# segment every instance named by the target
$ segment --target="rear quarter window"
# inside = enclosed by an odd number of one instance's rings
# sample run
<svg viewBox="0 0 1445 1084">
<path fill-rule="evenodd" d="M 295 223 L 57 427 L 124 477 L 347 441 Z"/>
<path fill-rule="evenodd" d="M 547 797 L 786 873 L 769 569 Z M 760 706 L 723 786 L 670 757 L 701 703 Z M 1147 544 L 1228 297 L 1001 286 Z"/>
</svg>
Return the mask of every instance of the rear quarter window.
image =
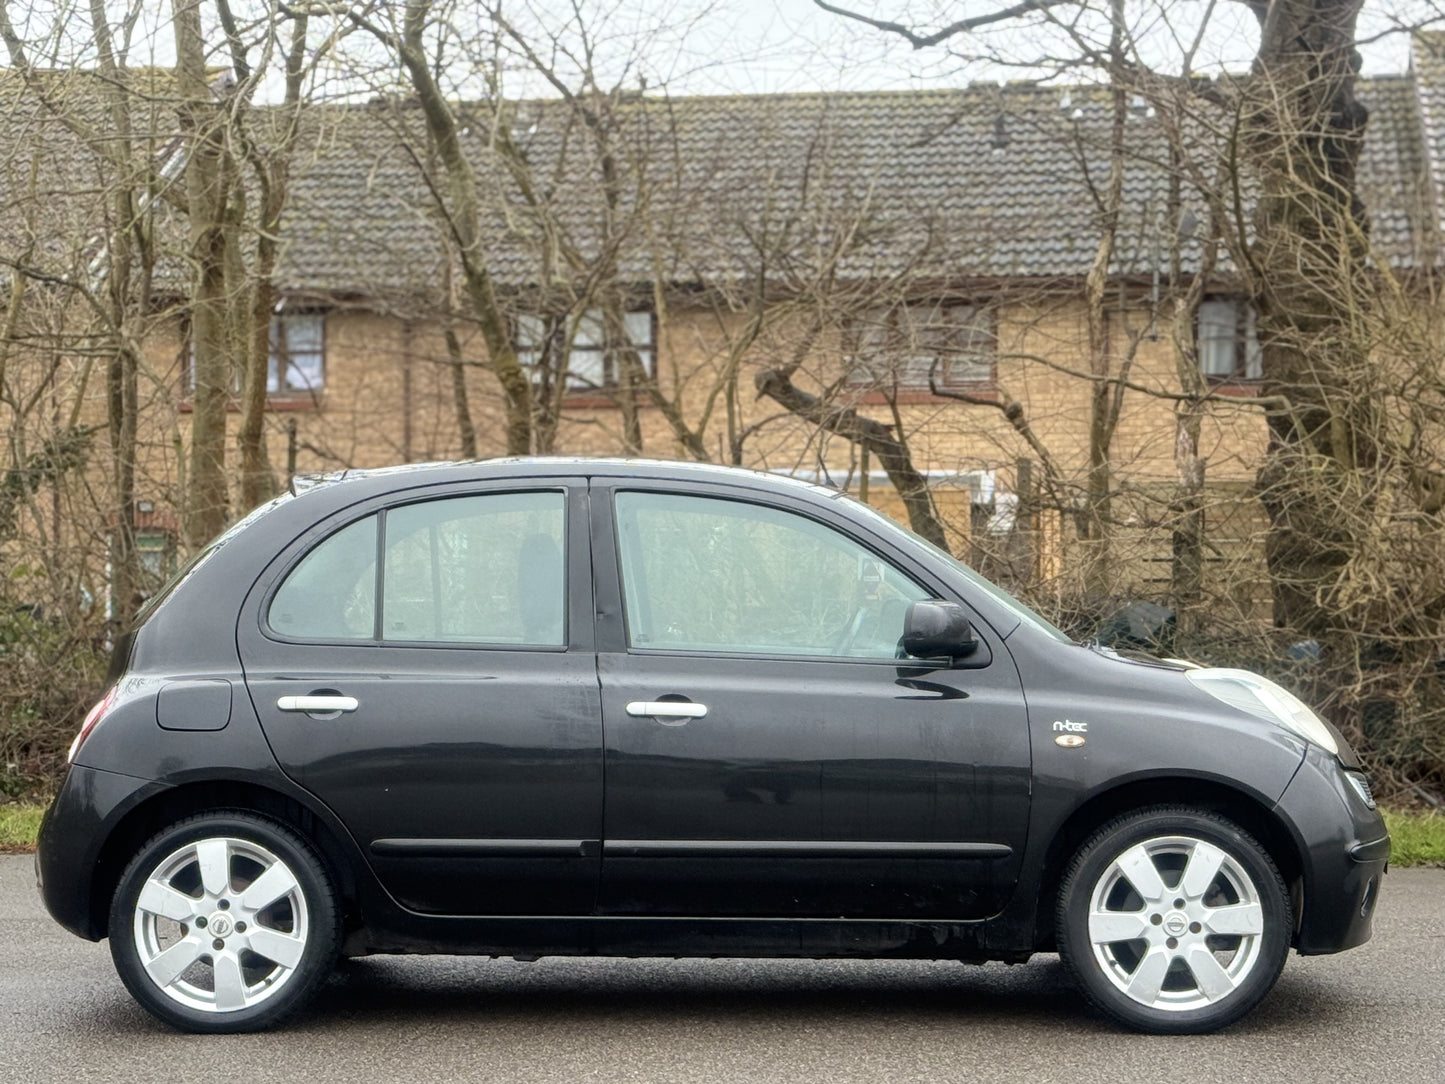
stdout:
<svg viewBox="0 0 1445 1084">
<path fill-rule="evenodd" d="M 349 525 L 321 542 L 293 569 L 273 598 L 266 618 L 271 630 L 285 637 L 311 639 L 373 639 L 375 632 L 376 567 L 378 516 L 373 515 Z"/>
</svg>

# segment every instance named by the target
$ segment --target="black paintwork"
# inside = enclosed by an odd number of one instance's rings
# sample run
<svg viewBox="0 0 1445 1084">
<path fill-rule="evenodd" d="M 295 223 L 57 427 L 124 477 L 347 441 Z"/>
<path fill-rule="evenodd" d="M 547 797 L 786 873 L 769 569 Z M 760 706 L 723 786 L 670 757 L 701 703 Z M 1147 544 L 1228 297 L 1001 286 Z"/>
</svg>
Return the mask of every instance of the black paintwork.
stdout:
<svg viewBox="0 0 1445 1084">
<path fill-rule="evenodd" d="M 42 828 L 36 866 L 50 913 L 80 936 L 99 939 L 118 869 L 141 839 L 176 817 L 218 804 L 255 806 L 290 821 L 317 841 L 348 901 L 348 951 L 950 957 L 1016 959 L 1049 947 L 1058 867 L 1088 830 L 1131 805 L 1176 799 L 1229 811 L 1267 844 L 1301 901 L 1296 944 L 1301 952 L 1334 952 L 1365 941 L 1389 846 L 1382 820 L 1350 791 L 1342 767 L 1358 767 L 1346 745 L 1339 760 L 1194 688 L 1177 667 L 1130 660 L 1052 638 L 973 585 L 926 545 L 822 488 L 744 471 L 635 461 L 526 460 L 360 472 L 281 501 L 231 532 L 117 646 L 117 704 L 86 741 Z M 960 604 L 979 646 L 956 661 L 792 659 L 628 650 L 610 502 L 616 488 L 704 494 L 788 509 L 844 531 L 944 599 Z M 285 574 L 323 536 L 379 508 L 425 498 L 501 490 L 559 489 L 567 492 L 569 605 L 565 649 L 286 642 L 264 626 L 265 605 Z M 326 690 L 356 696 L 362 707 L 336 719 L 276 711 L 277 696 Z M 675 726 L 625 713 L 628 701 L 684 698 L 708 704 L 708 717 Z M 1084 746 L 1056 745 L 1061 723 L 1088 725 Z"/>
</svg>

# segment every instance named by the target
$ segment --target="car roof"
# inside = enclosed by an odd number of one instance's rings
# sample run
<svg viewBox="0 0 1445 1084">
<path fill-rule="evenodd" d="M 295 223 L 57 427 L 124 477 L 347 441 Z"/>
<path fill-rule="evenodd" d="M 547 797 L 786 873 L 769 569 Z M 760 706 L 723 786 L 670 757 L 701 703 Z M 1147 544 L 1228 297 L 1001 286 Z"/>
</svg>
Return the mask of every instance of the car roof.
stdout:
<svg viewBox="0 0 1445 1084">
<path fill-rule="evenodd" d="M 637 458 L 566 456 L 527 456 L 478 460 L 433 462 L 299 475 L 292 482 L 292 493 L 297 494 L 342 483 L 389 482 L 407 487 L 435 483 L 484 479 L 579 476 L 660 480 L 695 480 L 737 484 L 778 492 L 805 492 L 836 498 L 840 490 L 783 474 L 738 467 L 686 461 Z"/>
</svg>

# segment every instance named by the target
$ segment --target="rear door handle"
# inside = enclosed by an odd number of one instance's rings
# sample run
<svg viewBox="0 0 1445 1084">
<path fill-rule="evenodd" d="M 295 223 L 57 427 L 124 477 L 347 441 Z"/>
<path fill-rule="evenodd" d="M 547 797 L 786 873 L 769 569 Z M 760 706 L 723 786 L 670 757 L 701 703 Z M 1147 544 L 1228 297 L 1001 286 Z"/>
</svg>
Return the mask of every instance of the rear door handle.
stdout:
<svg viewBox="0 0 1445 1084">
<path fill-rule="evenodd" d="M 633 701 L 626 704 L 626 711 L 630 716 L 641 717 L 696 719 L 706 717 L 708 709 L 704 704 L 682 701 L 661 701 L 655 702 Z"/>
<path fill-rule="evenodd" d="M 352 712 L 358 709 L 359 701 L 354 697 L 342 695 L 312 695 L 286 695 L 278 698 L 276 704 L 279 710 L 287 712 L 300 712 L 310 714 L 322 714 Z"/>
</svg>

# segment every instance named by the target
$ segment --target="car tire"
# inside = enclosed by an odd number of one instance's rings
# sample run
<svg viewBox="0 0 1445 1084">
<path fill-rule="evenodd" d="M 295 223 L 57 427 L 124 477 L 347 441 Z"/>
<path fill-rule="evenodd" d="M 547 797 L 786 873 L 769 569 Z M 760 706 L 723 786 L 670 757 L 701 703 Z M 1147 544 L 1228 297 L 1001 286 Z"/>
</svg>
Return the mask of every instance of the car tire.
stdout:
<svg viewBox="0 0 1445 1084">
<path fill-rule="evenodd" d="M 1256 840 L 1222 815 L 1189 807 L 1159 806 L 1131 812 L 1100 827 L 1077 851 L 1062 878 L 1055 929 L 1061 957 L 1091 1003 L 1114 1019 L 1144 1032 L 1185 1034 L 1210 1032 L 1229 1025 L 1258 1004 L 1273 986 L 1283 967 L 1291 941 L 1292 919 L 1288 892 L 1275 864 Z"/>
<path fill-rule="evenodd" d="M 306 1003 L 330 971 L 337 955 L 340 933 L 339 911 L 330 877 L 313 848 L 290 828 L 242 810 L 223 810 L 191 816 L 161 831 L 140 848 L 120 878 L 110 909 L 109 933 L 112 956 L 122 981 L 140 1004 L 161 1020 L 183 1031 L 214 1033 L 254 1031 L 273 1025 Z"/>
</svg>

